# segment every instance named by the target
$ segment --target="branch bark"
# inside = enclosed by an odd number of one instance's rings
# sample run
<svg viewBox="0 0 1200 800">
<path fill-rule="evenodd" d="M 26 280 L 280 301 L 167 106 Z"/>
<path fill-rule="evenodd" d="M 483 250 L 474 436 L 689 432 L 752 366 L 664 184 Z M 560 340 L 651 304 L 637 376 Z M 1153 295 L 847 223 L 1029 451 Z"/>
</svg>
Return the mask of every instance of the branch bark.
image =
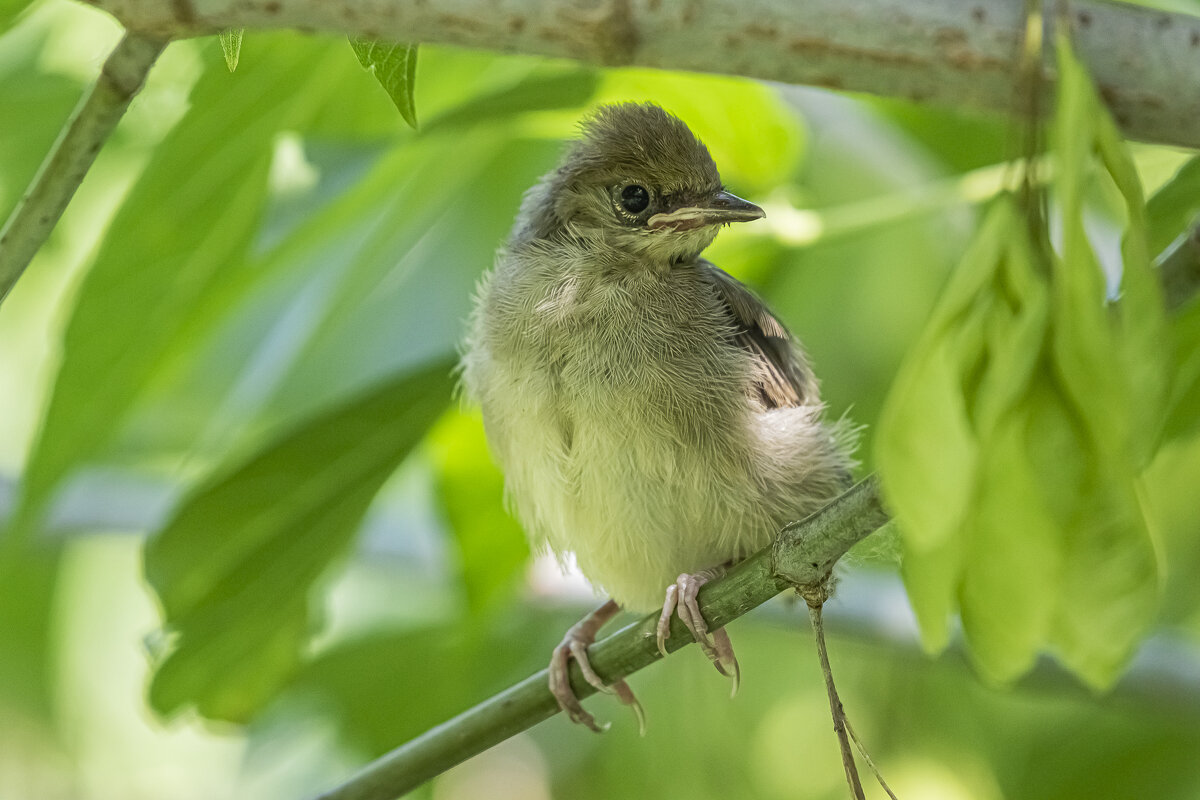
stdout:
<svg viewBox="0 0 1200 800">
<path fill-rule="evenodd" d="M 774 543 L 731 569 L 726 576 L 701 588 L 698 600 L 704 617 L 713 629 L 726 625 L 791 586 L 807 586 L 823 582 L 838 559 L 853 546 L 887 522 L 875 480 L 868 478 L 804 521 L 788 526 Z M 320 796 L 317 800 L 391 800 L 466 759 L 558 713 L 557 703 L 548 690 L 548 672 L 543 670 L 372 762 L 343 784 Z M 609 684 L 659 660 L 655 634 L 659 614 L 654 613 L 616 632 L 589 648 L 590 663 L 603 680 Z M 667 649 L 673 652 L 691 643 L 690 635 L 677 616 L 673 619 Z M 571 687 L 581 699 L 596 692 L 583 678 L 576 662 L 571 663 Z"/>
<path fill-rule="evenodd" d="M 212 34 L 226 28 L 318 30 L 380 38 L 570 58 L 594 63 L 720 73 L 904 98 L 923 103 L 1014 113 L 1024 109 L 1014 89 L 1024 28 L 1024 0 L 690 0 L 686 3 L 626 0 L 584 3 L 579 0 L 205 0 L 83 0 L 114 15 L 130 29 L 165 37 Z M 1152 142 L 1200 148 L 1200 73 L 1194 66 L 1200 55 L 1200 18 L 1112 2 L 1072 0 L 1068 17 L 1075 51 L 1088 66 L 1113 114 L 1128 136 Z M 1043 67 L 1048 83 L 1054 80 L 1052 64 Z"/>
<path fill-rule="evenodd" d="M 146 76 L 167 43 L 164 39 L 131 32 L 125 35 L 107 59 L 95 84 L 76 109 L 43 163 L 29 188 L 0 231 L 0 303 L 4 300 L 53 229 L 105 142 L 144 83 Z"/>
</svg>

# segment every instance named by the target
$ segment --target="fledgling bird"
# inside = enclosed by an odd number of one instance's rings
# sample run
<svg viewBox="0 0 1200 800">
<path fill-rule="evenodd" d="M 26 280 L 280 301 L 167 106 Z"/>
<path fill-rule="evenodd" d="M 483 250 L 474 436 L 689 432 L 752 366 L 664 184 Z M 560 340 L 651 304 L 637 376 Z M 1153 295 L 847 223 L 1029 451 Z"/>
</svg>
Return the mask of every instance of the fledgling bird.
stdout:
<svg viewBox="0 0 1200 800">
<path fill-rule="evenodd" d="M 724 568 L 769 543 L 784 524 L 814 512 L 849 486 L 848 436 L 842 426 L 823 423 L 817 382 L 797 342 L 757 296 L 700 255 L 724 224 L 762 218 L 762 209 L 725 191 L 710 153 L 681 120 L 650 103 L 601 106 L 585 123 L 560 164 L 526 194 L 513 230 L 493 269 L 481 282 L 464 351 L 462 376 L 468 396 L 480 404 L 492 454 L 504 472 L 509 499 L 534 545 L 574 557 L 582 573 L 612 598 L 570 630 L 551 656 L 550 689 L 572 720 L 598 729 L 567 683 L 568 658 L 576 658 L 589 682 L 641 710 L 623 680 L 606 688 L 587 663 L 586 648 L 619 607 L 640 612 L 662 609 L 658 638 L 661 651 L 676 611 L 718 669 L 737 680 L 738 664 L 725 630 L 708 631 L 695 601 L 698 588 Z"/>
</svg>

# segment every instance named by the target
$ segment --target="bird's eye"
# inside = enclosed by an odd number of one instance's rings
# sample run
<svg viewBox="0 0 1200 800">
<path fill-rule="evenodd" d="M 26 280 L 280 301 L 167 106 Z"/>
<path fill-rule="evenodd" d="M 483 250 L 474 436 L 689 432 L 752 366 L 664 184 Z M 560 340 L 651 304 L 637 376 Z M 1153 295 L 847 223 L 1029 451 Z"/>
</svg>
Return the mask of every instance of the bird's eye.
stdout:
<svg viewBox="0 0 1200 800">
<path fill-rule="evenodd" d="M 649 207 L 650 201 L 650 195 L 647 189 L 641 185 L 631 184 L 623 188 L 620 195 L 620 205 L 627 211 L 633 214 L 637 214 Z"/>
</svg>

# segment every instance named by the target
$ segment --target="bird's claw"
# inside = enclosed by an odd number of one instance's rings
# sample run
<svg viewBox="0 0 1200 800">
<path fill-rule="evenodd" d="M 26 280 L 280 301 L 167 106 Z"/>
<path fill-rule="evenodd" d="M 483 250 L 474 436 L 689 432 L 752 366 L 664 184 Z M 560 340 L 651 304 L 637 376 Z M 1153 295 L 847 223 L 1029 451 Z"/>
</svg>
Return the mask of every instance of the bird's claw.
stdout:
<svg viewBox="0 0 1200 800">
<path fill-rule="evenodd" d="M 740 668 L 727 633 L 722 627 L 711 634 L 698 606 L 697 597 L 700 587 L 718 575 L 719 571 L 710 570 L 699 573 L 679 575 L 675 583 L 667 588 L 662 611 L 657 626 L 657 645 L 661 654 L 667 655 L 666 642 L 670 635 L 671 615 L 677 614 L 701 649 L 722 675 L 733 678 L 732 693 L 736 694 L 740 683 Z"/>
<path fill-rule="evenodd" d="M 609 729 L 611 723 L 598 724 L 593 715 L 584 709 L 570 686 L 569 677 L 569 661 L 572 657 L 579 665 L 584 679 L 599 692 L 615 696 L 622 704 L 629 706 L 636 716 L 640 735 L 645 735 L 646 721 L 644 710 L 626 681 L 622 679 L 607 686 L 592 667 L 587 654 L 587 647 L 594 642 L 594 635 L 576 625 L 569 630 L 563 640 L 553 651 L 549 671 L 549 687 L 559 706 L 572 722 L 584 725 L 594 732 L 601 733 Z"/>
</svg>

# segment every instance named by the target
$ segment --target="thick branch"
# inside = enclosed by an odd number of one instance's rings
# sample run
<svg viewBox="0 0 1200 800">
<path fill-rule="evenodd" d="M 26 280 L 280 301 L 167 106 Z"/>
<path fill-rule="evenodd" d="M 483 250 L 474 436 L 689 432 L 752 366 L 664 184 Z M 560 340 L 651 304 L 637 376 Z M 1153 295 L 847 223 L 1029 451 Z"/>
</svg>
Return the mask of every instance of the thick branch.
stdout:
<svg viewBox="0 0 1200 800">
<path fill-rule="evenodd" d="M 713 629 L 721 627 L 779 594 L 798 578 L 807 584 L 825 580 L 833 564 L 853 545 L 880 527 L 887 519 L 880 506 L 877 483 L 870 477 L 806 520 L 790 527 L 771 545 L 730 570 L 726 576 L 703 587 L 698 597 L 703 615 Z M 391 800 L 466 759 L 559 712 L 547 686 L 548 672 L 543 670 L 374 761 L 345 783 L 322 796 L 318 800 Z M 655 613 L 614 633 L 589 649 L 590 663 L 606 682 L 616 681 L 661 659 L 654 636 L 659 614 Z M 672 652 L 691 643 L 690 635 L 676 615 L 666 649 Z M 581 699 L 595 692 L 571 662 L 571 686 Z"/>
<path fill-rule="evenodd" d="M 30 187 L 0 231 L 0 303 L 6 297 L 56 224 L 108 137 L 143 84 L 150 69 L 165 46 L 165 41 L 135 33 L 127 33 L 107 59 L 95 84 L 77 108 L 37 173 Z"/>
<path fill-rule="evenodd" d="M 295 28 L 579 59 L 596 63 L 721 73 L 899 97 L 926 103 L 1008 112 L 1022 109 L 1014 90 L 1024 19 L 1024 0 L 689 0 L 685 3 L 650 0 L 610 0 L 586 4 L 576 0 L 226 0 L 84 0 L 111 13 L 131 29 L 166 36 L 209 34 L 228 28 Z M 1069 3 L 1073 42 L 1126 135 L 1147 141 L 1200 148 L 1200 69 L 1200 18 L 1092 0 Z M 1053 66 L 1046 64 L 1047 80 L 1053 80 Z"/>
</svg>

